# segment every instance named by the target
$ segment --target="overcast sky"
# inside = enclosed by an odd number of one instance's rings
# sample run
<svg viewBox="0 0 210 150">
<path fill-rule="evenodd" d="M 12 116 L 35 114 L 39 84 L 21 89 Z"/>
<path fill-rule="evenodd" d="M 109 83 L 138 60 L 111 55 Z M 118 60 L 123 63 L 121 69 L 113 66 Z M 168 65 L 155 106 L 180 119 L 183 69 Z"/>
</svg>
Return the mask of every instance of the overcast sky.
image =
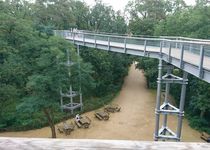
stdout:
<svg viewBox="0 0 210 150">
<path fill-rule="evenodd" d="M 102 0 L 103 2 L 109 5 L 114 6 L 112 7 L 116 10 L 124 10 L 125 6 L 128 2 L 130 0 Z M 95 0 L 84 0 L 87 4 L 91 6 L 94 5 L 95 1 L 94 3 Z M 185 2 L 189 5 L 194 5 L 195 4 L 195 0 L 185 0 Z"/>
</svg>

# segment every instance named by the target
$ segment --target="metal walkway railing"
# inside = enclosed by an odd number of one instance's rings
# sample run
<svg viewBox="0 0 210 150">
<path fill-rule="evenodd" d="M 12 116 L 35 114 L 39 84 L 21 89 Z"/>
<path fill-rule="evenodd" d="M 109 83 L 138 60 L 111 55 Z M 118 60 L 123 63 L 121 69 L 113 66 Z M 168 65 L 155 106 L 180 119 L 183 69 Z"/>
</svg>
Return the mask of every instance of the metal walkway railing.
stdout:
<svg viewBox="0 0 210 150">
<path fill-rule="evenodd" d="M 158 37 L 146 37 L 142 36 L 138 37 L 130 37 L 125 35 L 123 36 L 108 34 L 102 33 L 104 34 L 97 34 L 90 31 L 80 31 L 72 32 L 68 30 L 54 30 L 55 35 L 60 36 L 70 41 L 75 44 L 99 49 L 116 52 L 129 54 L 134 55 L 161 59 L 199 78 L 210 83 L 210 40 L 194 39 L 193 38 L 177 37 L 162 36 Z"/>
</svg>

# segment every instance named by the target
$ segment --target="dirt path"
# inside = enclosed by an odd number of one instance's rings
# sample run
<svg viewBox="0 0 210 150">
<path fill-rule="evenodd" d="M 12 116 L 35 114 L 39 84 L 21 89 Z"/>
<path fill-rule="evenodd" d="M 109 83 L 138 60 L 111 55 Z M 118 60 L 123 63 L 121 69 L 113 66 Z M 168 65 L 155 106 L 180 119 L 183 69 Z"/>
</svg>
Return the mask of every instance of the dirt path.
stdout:
<svg viewBox="0 0 210 150">
<path fill-rule="evenodd" d="M 154 114 L 155 106 L 155 91 L 148 90 L 146 87 L 146 81 L 144 76 L 141 71 L 135 70 L 134 65 L 130 68 L 129 74 L 126 78 L 122 89 L 119 95 L 115 98 L 113 102 L 118 104 L 122 107 L 121 112 L 112 114 L 109 121 L 98 121 L 94 116 L 94 112 L 89 112 L 85 114 L 92 119 L 92 123 L 89 129 L 76 129 L 70 135 L 66 136 L 62 134 L 57 133 L 58 138 L 89 139 L 102 139 L 137 140 L 145 140 L 149 141 L 153 140 L 153 135 L 155 124 L 154 125 L 155 117 L 155 112 Z M 0 136 L 23 137 L 50 137 L 50 130 L 47 126 L 45 128 L 34 130 L 22 132 L 13 132 L 1 133 Z M 188 126 L 187 120 L 184 120 L 182 134 L 182 141 L 201 142 L 200 136 L 199 132 L 192 129 Z M 173 129 L 176 129 L 177 116 L 173 116 L 169 118 L 170 122 L 169 127 Z M 70 122 L 71 120 L 66 121 Z"/>
</svg>

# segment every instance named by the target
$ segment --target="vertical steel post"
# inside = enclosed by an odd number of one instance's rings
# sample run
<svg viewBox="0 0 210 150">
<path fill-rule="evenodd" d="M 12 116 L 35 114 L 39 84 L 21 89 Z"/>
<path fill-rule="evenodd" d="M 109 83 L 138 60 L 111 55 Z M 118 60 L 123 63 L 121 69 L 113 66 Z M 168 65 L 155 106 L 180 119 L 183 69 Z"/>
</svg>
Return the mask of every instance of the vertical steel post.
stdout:
<svg viewBox="0 0 210 150">
<path fill-rule="evenodd" d="M 83 45 L 85 45 L 85 33 L 83 33 Z"/>
<path fill-rule="evenodd" d="M 83 108 L 82 94 L 81 83 L 81 68 L 79 59 L 80 55 L 80 49 L 78 44 L 77 46 L 77 50 L 78 58 L 78 62 L 79 76 L 79 91 L 80 99 L 80 103 L 81 107 L 80 105 L 80 110 L 84 109 Z"/>
<path fill-rule="evenodd" d="M 199 69 L 199 77 L 202 78 L 203 78 L 203 68 L 204 54 L 204 48 L 202 44 L 200 47 L 200 56 Z"/>
<path fill-rule="evenodd" d="M 169 49 L 168 60 L 169 64 L 171 61 L 171 53 L 172 43 L 170 41 L 169 45 Z"/>
<path fill-rule="evenodd" d="M 163 41 L 160 41 L 160 57 L 162 60 L 162 55 L 163 45 Z"/>
<path fill-rule="evenodd" d="M 180 103 L 179 110 L 178 119 L 177 134 L 177 141 L 180 141 L 181 133 L 182 126 L 182 122 L 184 114 L 184 108 L 185 100 L 186 92 L 187 80 L 186 82 L 188 74 L 188 73 L 184 71 L 183 76 L 183 82 L 181 92 Z"/>
<path fill-rule="evenodd" d="M 96 39 L 96 35 L 94 33 L 94 46 L 96 49 L 97 44 L 96 46 L 97 42 Z"/>
<path fill-rule="evenodd" d="M 162 72 L 162 59 L 159 59 L 158 72 L 158 77 L 157 81 L 158 79 L 157 84 L 158 84 L 157 89 L 156 105 L 155 113 L 156 115 L 156 120 L 155 131 L 154 140 L 157 141 L 158 139 L 159 126 L 160 112 L 160 108 L 161 92 L 161 88 Z"/>
<path fill-rule="evenodd" d="M 127 44 L 127 40 L 128 39 L 124 38 L 124 51 L 126 54 L 127 50 L 126 46 Z"/>
<path fill-rule="evenodd" d="M 108 51 L 110 51 L 110 37 L 108 37 Z"/>
<path fill-rule="evenodd" d="M 147 40 L 145 40 L 144 43 L 144 57 L 146 54 L 146 50 L 147 44 Z"/>
<path fill-rule="evenodd" d="M 63 107 L 62 109 L 63 105 L 63 99 L 62 95 L 61 95 L 60 99 L 61 109 L 62 113 L 63 111 Z M 61 93 L 62 94 L 62 90 L 60 90 L 60 95 Z"/>
<path fill-rule="evenodd" d="M 184 54 L 184 44 L 182 42 L 181 46 L 181 50 L 180 61 L 180 68 L 183 69 L 183 60 L 184 56 L 183 58 Z"/>
<path fill-rule="evenodd" d="M 168 100 L 170 88 L 170 83 L 166 83 L 166 87 L 165 96 L 164 103 L 168 103 Z M 164 114 L 163 117 L 163 127 L 166 128 L 167 126 L 167 114 Z M 172 73 L 171 72 L 170 68 L 168 68 L 167 73 L 168 74 Z M 167 108 L 166 107 L 166 109 L 167 109 Z M 164 134 L 165 134 L 165 133 L 164 132 Z"/>
<path fill-rule="evenodd" d="M 73 103 L 72 90 L 72 86 L 70 84 L 70 96 L 71 94 L 70 98 L 71 108 L 73 107 Z M 73 109 L 71 109 L 71 114 L 73 114 Z"/>
<path fill-rule="evenodd" d="M 82 92 L 80 92 L 80 108 L 81 112 L 83 109 L 83 105 L 82 96 Z"/>
<path fill-rule="evenodd" d="M 73 43 L 75 43 L 75 32 L 74 31 L 72 32 L 73 36 Z"/>
</svg>

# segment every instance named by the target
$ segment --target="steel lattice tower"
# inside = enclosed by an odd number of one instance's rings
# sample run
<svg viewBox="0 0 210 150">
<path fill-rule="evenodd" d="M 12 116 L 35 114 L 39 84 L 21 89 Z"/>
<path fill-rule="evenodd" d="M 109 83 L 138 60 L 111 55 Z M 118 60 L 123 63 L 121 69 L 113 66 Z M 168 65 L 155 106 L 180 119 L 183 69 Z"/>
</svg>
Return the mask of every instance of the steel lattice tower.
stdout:
<svg viewBox="0 0 210 150">
<path fill-rule="evenodd" d="M 79 60 L 78 59 L 79 78 L 79 91 L 74 91 L 71 82 L 69 86 L 69 90 L 65 93 L 64 94 L 61 88 L 60 93 L 60 102 L 62 111 L 64 110 L 71 111 L 71 115 L 72 114 L 74 113 L 74 109 L 80 108 L 80 110 L 82 110 L 83 104 L 82 99 L 81 82 L 80 64 Z M 71 61 L 70 57 L 70 53 L 68 49 L 66 52 L 67 54 L 67 62 L 63 63 L 64 65 L 68 70 L 69 80 L 71 76 L 71 68 L 75 63 Z M 64 103 L 64 98 L 68 98 L 70 100 L 69 103 L 65 104 Z M 78 56 L 80 55 L 79 46 L 78 44 L 77 48 L 77 52 Z M 74 102 L 74 98 L 77 97 L 79 97 L 79 102 Z"/>
<path fill-rule="evenodd" d="M 187 75 L 189 75 L 185 72 L 183 72 L 183 76 L 182 78 L 172 74 L 172 69 L 174 68 L 173 66 L 169 64 L 165 65 L 162 64 L 162 59 L 159 59 L 158 74 L 157 85 L 158 83 L 157 90 L 156 107 L 155 111 L 156 117 L 156 122 L 154 138 L 156 141 L 160 139 L 165 140 L 173 140 L 180 141 L 182 124 L 182 120 L 184 115 L 184 107 L 186 91 L 186 86 L 188 82 Z M 170 85 L 172 84 L 180 84 L 182 88 L 181 87 L 181 92 L 179 108 L 176 107 L 169 103 L 169 97 Z M 173 132 L 167 125 L 168 120 L 168 115 L 176 115 L 178 119 L 178 123 L 176 132 Z M 162 85 L 164 85 L 165 83 L 165 88 L 164 101 L 162 105 L 160 104 L 162 98 L 161 94 L 162 90 Z M 160 115 L 163 115 L 163 121 L 162 126 L 160 129 Z M 166 70 L 167 73 L 165 75 L 161 75 L 163 74 L 162 70 Z"/>
</svg>

